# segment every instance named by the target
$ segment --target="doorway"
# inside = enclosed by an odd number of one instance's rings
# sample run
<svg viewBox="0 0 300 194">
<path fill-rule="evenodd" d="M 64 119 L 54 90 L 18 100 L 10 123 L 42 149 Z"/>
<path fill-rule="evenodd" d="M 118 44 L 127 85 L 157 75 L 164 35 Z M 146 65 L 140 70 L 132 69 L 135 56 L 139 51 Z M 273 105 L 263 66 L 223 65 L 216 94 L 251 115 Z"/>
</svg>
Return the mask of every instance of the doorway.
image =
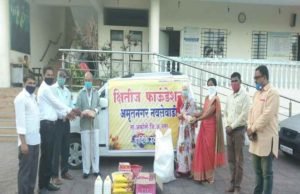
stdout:
<svg viewBox="0 0 300 194">
<path fill-rule="evenodd" d="M 175 31 L 171 30 L 169 31 L 165 30 L 161 30 L 160 37 L 160 53 L 165 55 L 170 56 L 176 57 L 180 56 L 180 31 Z"/>
</svg>

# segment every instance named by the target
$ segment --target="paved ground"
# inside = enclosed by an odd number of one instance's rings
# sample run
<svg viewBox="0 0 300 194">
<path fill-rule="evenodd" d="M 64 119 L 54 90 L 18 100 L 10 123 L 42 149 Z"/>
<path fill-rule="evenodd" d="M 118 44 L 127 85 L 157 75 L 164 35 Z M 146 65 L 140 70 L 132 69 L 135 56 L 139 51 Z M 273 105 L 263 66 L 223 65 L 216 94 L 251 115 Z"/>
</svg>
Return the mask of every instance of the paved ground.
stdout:
<svg viewBox="0 0 300 194">
<path fill-rule="evenodd" d="M 279 159 L 274 161 L 274 190 L 273 194 L 300 194 L 300 162 L 280 154 Z M 225 189 L 228 185 L 229 178 L 228 171 L 228 167 L 217 169 L 215 183 L 212 185 L 202 185 L 196 182 L 182 178 L 164 185 L 164 194 L 223 194 Z M 16 194 L 17 175 L 18 165 L 16 143 L 4 143 L 0 142 L 0 194 Z M 71 172 L 75 177 L 75 181 L 64 181 L 60 191 L 56 192 L 47 192 L 47 194 L 93 194 L 93 185 L 95 178 L 91 176 L 88 180 L 81 179 L 81 170 L 72 170 Z M 153 171 L 153 158 L 101 158 L 101 172 L 103 177 L 112 172 L 117 170 L 118 162 L 121 161 L 129 161 L 129 162 L 143 165 L 145 171 Z M 244 178 L 242 186 L 242 194 L 248 194 L 252 193 L 254 182 L 254 175 L 251 164 L 251 157 L 247 151 L 247 147 L 245 147 L 245 169 Z"/>
</svg>

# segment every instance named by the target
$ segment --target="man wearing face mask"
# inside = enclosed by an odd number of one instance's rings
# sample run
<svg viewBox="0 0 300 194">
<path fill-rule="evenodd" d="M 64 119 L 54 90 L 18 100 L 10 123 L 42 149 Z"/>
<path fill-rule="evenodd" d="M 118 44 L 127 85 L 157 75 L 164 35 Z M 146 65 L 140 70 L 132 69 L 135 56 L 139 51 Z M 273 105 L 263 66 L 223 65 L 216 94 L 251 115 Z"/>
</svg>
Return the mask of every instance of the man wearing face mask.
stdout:
<svg viewBox="0 0 300 194">
<path fill-rule="evenodd" d="M 77 99 L 76 106 L 81 112 L 80 126 L 81 130 L 82 157 L 83 169 L 83 178 L 85 179 L 89 177 L 91 165 L 94 176 L 98 177 L 99 173 L 99 128 L 97 119 L 97 115 L 100 109 L 100 100 L 97 90 L 93 88 L 93 76 L 90 72 L 86 72 L 84 79 L 84 86 L 79 93 Z"/>
<path fill-rule="evenodd" d="M 69 152 L 70 130 L 70 122 L 68 118 L 59 112 L 58 113 L 58 119 L 56 123 L 54 143 L 54 149 L 52 169 L 52 179 L 53 183 L 57 185 L 61 185 L 62 183 L 61 179 L 59 179 L 59 165 L 61 168 L 61 176 L 63 179 L 72 180 L 73 178 L 68 172 L 68 162 Z M 57 74 L 57 82 L 52 86 L 54 93 L 58 98 L 63 103 L 70 108 L 73 108 L 71 93 L 67 87 L 65 87 L 66 80 L 67 76 L 67 72 L 63 69 L 60 69 Z"/>
<path fill-rule="evenodd" d="M 24 89 L 17 95 L 14 101 L 16 122 L 16 126 L 18 137 L 19 156 L 18 154 L 19 161 L 18 184 L 18 194 L 25 194 L 34 193 L 34 189 L 36 181 L 38 162 L 40 138 L 39 127 L 40 129 L 39 110 L 36 100 L 36 97 L 34 93 L 36 86 L 35 78 L 31 76 L 26 76 L 23 80 L 24 85 Z"/>
<path fill-rule="evenodd" d="M 256 179 L 256 185 L 254 189 L 254 194 L 271 194 L 273 186 L 273 173 L 272 166 L 273 156 L 278 157 L 278 146 L 279 142 L 278 131 L 278 121 L 279 99 L 279 94 L 276 89 L 271 86 L 269 82 L 269 73 L 267 67 L 263 65 L 256 68 L 254 78 L 256 85 L 257 90 L 253 98 L 253 104 L 249 111 L 248 120 L 248 126 L 247 133 L 249 137 L 250 141 L 249 151 L 253 157 L 253 166 L 255 171 Z"/>
<path fill-rule="evenodd" d="M 243 154 L 243 147 L 245 140 L 245 134 L 247 122 L 247 118 L 250 104 L 250 98 L 241 86 L 241 75 L 235 71 L 231 76 L 231 84 L 233 93 L 227 97 L 227 101 L 224 113 L 225 118 L 226 122 L 227 144 L 227 149 L 228 159 L 231 175 L 231 185 L 227 191 L 228 192 L 234 192 L 234 194 L 240 194 L 240 189 L 241 183 L 243 176 L 243 163 L 244 159 Z"/>
<path fill-rule="evenodd" d="M 54 79 L 54 72 L 52 67 L 46 66 L 43 70 L 44 81 L 42 83 L 38 91 L 37 98 L 39 106 L 40 114 L 40 123 L 41 145 L 41 151 L 39 171 L 39 188 L 41 193 L 45 189 L 51 191 L 55 191 L 61 189 L 57 185 L 50 181 L 52 173 L 52 163 L 53 157 L 54 139 L 55 129 L 58 116 L 57 112 L 60 112 L 63 116 L 67 116 L 69 118 L 73 118 L 75 117 L 74 113 L 71 108 L 67 106 L 63 103 L 55 96 L 51 87 L 53 83 Z"/>
</svg>

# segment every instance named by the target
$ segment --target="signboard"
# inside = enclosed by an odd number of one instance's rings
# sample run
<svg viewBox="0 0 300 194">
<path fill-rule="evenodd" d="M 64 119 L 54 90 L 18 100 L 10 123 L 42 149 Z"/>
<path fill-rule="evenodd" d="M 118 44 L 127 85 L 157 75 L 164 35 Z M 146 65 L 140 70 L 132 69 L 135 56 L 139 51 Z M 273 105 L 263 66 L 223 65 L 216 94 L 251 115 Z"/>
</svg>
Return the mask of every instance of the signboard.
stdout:
<svg viewBox="0 0 300 194">
<path fill-rule="evenodd" d="M 161 78 L 154 79 L 122 79 L 110 80 L 109 85 L 109 150 L 155 150 L 155 130 L 164 130 L 168 128 L 172 128 L 172 134 L 174 146 L 176 146 L 176 142 L 178 135 L 178 130 L 179 122 L 176 116 L 176 104 L 178 96 L 181 95 L 181 89 L 183 85 L 187 83 L 187 79 Z"/>
<path fill-rule="evenodd" d="M 201 50 L 200 37 L 200 29 L 196 27 L 185 27 L 183 30 L 181 55 L 183 57 L 200 57 Z"/>
</svg>

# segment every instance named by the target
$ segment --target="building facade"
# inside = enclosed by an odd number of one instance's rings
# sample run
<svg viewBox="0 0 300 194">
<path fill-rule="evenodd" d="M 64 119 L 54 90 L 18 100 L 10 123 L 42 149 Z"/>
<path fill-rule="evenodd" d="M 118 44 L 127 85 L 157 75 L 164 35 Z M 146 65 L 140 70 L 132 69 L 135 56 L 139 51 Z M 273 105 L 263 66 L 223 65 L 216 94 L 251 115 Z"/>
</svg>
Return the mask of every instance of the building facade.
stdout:
<svg viewBox="0 0 300 194">
<path fill-rule="evenodd" d="M 0 51 L 1 76 L 0 81 L 0 87 L 10 87 L 14 76 L 12 65 L 24 64 L 24 55 L 29 56 L 29 68 L 41 68 L 46 65 L 56 63 L 60 55 L 57 48 L 78 48 L 83 45 L 76 44 L 76 33 L 87 31 L 88 27 L 96 24 L 97 37 L 96 46 L 100 49 L 111 49 L 117 51 L 130 51 L 159 53 L 168 56 L 200 58 L 255 59 L 286 61 L 299 61 L 300 57 L 299 51 L 300 41 L 300 1 L 294 0 L 265 0 L 249 2 L 245 0 L 124 0 L 91 0 L 87 1 L 79 0 L 1 0 L 0 5 L 0 21 L 1 27 L 0 40 L 1 44 Z M 134 55 L 131 60 L 143 62 L 144 58 L 139 55 Z M 113 55 L 111 60 L 120 60 L 121 55 Z M 24 26 L 25 33 L 15 26 Z M 21 17 L 22 12 L 25 16 Z"/>
</svg>

